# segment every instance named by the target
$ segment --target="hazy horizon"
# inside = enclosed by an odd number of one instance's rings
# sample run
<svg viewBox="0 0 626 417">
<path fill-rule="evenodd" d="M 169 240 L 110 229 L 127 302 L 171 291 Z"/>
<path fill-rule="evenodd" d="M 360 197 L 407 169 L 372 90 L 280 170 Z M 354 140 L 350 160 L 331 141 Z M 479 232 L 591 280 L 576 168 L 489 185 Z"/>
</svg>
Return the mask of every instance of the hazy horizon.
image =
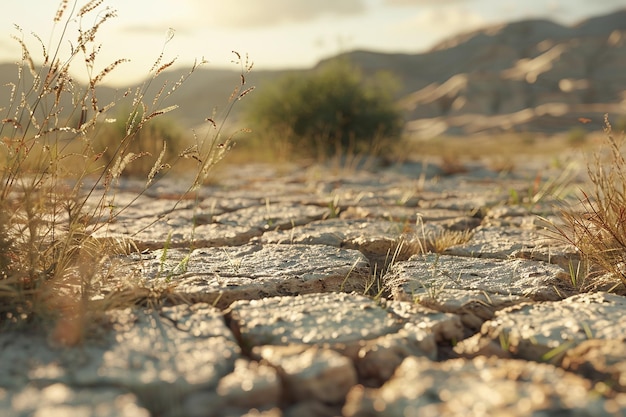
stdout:
<svg viewBox="0 0 626 417">
<path fill-rule="evenodd" d="M 109 6 L 118 11 L 118 16 L 105 24 L 96 38 L 102 43 L 97 65 L 100 69 L 117 59 L 128 58 L 133 61 L 123 64 L 104 81 L 113 85 L 128 85 L 146 77 L 153 62 L 165 47 L 164 62 L 178 57 L 176 67 L 189 67 L 195 59 L 206 58 L 210 68 L 237 68 L 230 64 L 233 49 L 244 55 L 248 54 L 258 70 L 309 68 L 321 60 L 340 53 L 359 49 L 387 53 L 422 53 L 449 37 L 490 25 L 533 18 L 546 18 L 562 24 L 570 25 L 590 17 L 606 14 L 625 7 L 623 0 L 602 0 L 591 2 L 584 0 L 526 0 L 522 5 L 519 1 L 477 0 L 325 0 L 312 3 L 302 0 L 269 0 L 262 3 L 255 0 L 240 0 L 236 3 L 207 0 L 187 0 L 174 3 L 166 0 L 107 0 L 101 7 Z M 15 62 L 22 56 L 18 43 L 9 37 L 18 34 L 13 25 L 17 24 L 23 29 L 24 39 L 36 57 L 41 48 L 31 32 L 40 36 L 45 45 L 54 45 L 62 29 L 60 24 L 55 29 L 52 22 L 60 2 L 47 2 L 43 5 L 40 0 L 25 0 L 7 5 L 0 19 L 0 62 Z M 174 36 L 166 45 L 166 36 L 170 28 L 174 30 Z M 84 28 L 89 27 L 96 16 L 95 12 L 88 21 L 82 22 Z M 75 30 L 79 24 L 74 21 L 69 26 Z M 70 0 L 66 14 L 74 4 Z"/>
</svg>

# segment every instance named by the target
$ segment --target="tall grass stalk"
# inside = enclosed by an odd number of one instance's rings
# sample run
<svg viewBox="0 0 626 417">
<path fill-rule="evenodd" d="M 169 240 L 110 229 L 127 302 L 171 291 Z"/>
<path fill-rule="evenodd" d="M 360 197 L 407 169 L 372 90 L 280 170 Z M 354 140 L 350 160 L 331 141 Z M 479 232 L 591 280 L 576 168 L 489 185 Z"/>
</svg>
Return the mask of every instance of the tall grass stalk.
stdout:
<svg viewBox="0 0 626 417">
<path fill-rule="evenodd" d="M 221 118 L 206 118 L 211 128 L 191 146 L 173 157 L 168 157 L 166 145 L 162 145 L 153 165 L 146 169 L 144 186 L 130 202 L 118 205 L 114 198 L 126 169 L 150 153 L 134 151 L 132 145 L 139 132 L 156 119 L 178 108 L 170 103 L 173 94 L 205 61 L 196 61 L 187 73 L 174 82 L 162 81 L 164 71 L 174 65 L 175 59 L 166 59 L 166 46 L 175 34 L 172 30 L 168 32 L 161 51 L 150 69 L 146 82 L 123 93 L 119 99 L 104 103 L 99 100 L 100 87 L 109 74 L 125 63 L 127 59 L 120 59 L 102 66 L 98 59 L 101 46 L 97 38 L 100 28 L 116 16 L 115 10 L 105 6 L 105 0 L 91 0 L 81 6 L 77 1 L 62 0 L 55 16 L 50 44 L 45 44 L 39 36 L 32 35 L 43 56 L 35 57 L 22 29 L 17 26 L 15 39 L 22 47 L 22 56 L 17 65 L 16 81 L 7 87 L 11 105 L 3 109 L 0 138 L 0 321 L 51 317 L 68 324 L 94 306 L 93 299 L 104 296 L 98 292 L 110 273 L 111 256 L 133 250 L 132 242 L 95 236 L 181 160 L 190 159 L 196 162 L 197 172 L 186 192 L 193 192 L 199 188 L 213 167 L 230 147 L 232 136 L 222 140 L 222 126 L 234 104 L 252 89 L 245 87 L 245 74 L 252 67 L 237 54 L 237 62 L 241 67 L 241 81 Z M 104 151 L 94 147 L 94 138 L 110 119 L 109 113 L 122 102 L 130 103 L 124 136 L 120 140 L 106 144 L 109 158 L 102 158 Z M 77 83 L 72 75 L 80 67 L 87 79 L 86 83 Z M 154 95 L 147 95 L 154 83 L 162 83 Z M 68 341 L 75 342 L 77 332 Z"/>
</svg>

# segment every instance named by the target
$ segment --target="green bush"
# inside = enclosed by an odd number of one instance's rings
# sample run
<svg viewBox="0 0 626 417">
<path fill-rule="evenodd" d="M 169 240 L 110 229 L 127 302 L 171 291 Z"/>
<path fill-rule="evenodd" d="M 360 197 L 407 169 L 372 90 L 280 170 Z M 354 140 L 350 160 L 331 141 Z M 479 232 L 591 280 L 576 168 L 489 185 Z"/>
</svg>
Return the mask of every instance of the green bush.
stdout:
<svg viewBox="0 0 626 417">
<path fill-rule="evenodd" d="M 568 133 L 567 139 L 569 146 L 580 146 L 585 143 L 587 139 L 588 131 L 582 127 L 578 126 L 570 129 Z"/>
<path fill-rule="evenodd" d="M 618 117 L 613 127 L 614 131 L 618 133 L 622 132 L 626 132 L 626 116 L 620 116 L 622 117 Z"/>
<path fill-rule="evenodd" d="M 258 91 L 256 97 L 248 103 L 246 110 L 247 121 L 253 128 L 253 132 L 262 132 L 280 136 L 298 150 L 310 153 L 316 151 L 328 154 L 336 151 L 338 147 L 342 150 L 350 149 L 359 152 L 371 152 L 377 141 L 382 138 L 392 138 L 400 135 L 402 124 L 400 113 L 394 103 L 395 84 L 392 79 L 383 73 L 367 79 L 358 68 L 344 61 L 335 61 L 309 73 L 296 73 L 288 75 L 262 90 Z"/>
</svg>

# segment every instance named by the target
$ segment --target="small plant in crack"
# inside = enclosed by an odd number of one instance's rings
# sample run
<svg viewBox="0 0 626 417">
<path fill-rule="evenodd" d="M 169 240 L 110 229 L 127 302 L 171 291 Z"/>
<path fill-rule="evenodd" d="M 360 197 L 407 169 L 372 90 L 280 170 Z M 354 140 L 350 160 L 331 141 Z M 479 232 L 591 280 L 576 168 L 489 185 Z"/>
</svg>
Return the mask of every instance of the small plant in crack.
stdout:
<svg viewBox="0 0 626 417">
<path fill-rule="evenodd" d="M 171 237 L 172 233 L 171 230 L 168 234 L 159 258 L 159 264 L 157 274 L 157 278 L 161 276 L 165 269 L 168 255 L 169 248 L 171 243 Z M 168 273 L 168 279 L 170 275 Z"/>
<path fill-rule="evenodd" d="M 272 216 L 271 203 L 269 198 L 265 198 L 265 214 L 264 219 L 266 223 L 263 228 L 267 230 L 274 228 L 276 222 L 276 218 Z"/>
<path fill-rule="evenodd" d="M 473 232 L 469 230 L 457 231 L 449 230 L 445 229 L 438 233 L 427 236 L 427 245 L 431 248 L 433 252 L 441 254 L 451 247 L 464 244 L 470 241 L 473 236 Z"/>
<path fill-rule="evenodd" d="M 594 336 L 592 331 L 588 323 L 584 322 L 583 321 L 580 325 L 586 336 L 587 340 L 591 340 L 594 339 Z"/>
<path fill-rule="evenodd" d="M 579 261 L 575 263 L 571 260 L 569 260 L 568 265 L 568 269 L 571 286 L 580 292 L 585 286 L 586 279 L 589 275 L 589 268 L 585 262 Z"/>
<path fill-rule="evenodd" d="M 514 205 L 519 205 L 531 210 L 535 209 L 537 205 L 550 199 L 555 200 L 564 200 L 572 194 L 572 186 L 574 178 L 577 172 L 577 167 L 575 163 L 570 163 L 557 175 L 546 180 L 543 180 L 541 172 L 538 172 L 526 189 L 521 192 L 514 188 L 509 189 L 509 204 Z"/>
<path fill-rule="evenodd" d="M 556 363 L 560 363 L 563 357 L 566 352 L 577 344 L 576 340 L 571 339 L 565 341 L 541 356 L 541 360 L 547 362 Z M 595 338 L 589 324 L 583 321 L 579 323 L 580 328 L 583 332 L 587 340 L 591 340 Z"/>
<path fill-rule="evenodd" d="M 402 193 L 396 201 L 396 205 L 401 206 L 405 206 L 414 199 L 416 198 L 420 191 L 424 190 L 425 184 L 425 174 L 426 173 L 422 172 L 418 181 L 414 182 L 411 187 L 402 191 Z"/>
<path fill-rule="evenodd" d="M 447 277 L 450 275 L 445 272 L 439 269 L 440 254 L 436 253 L 433 265 L 429 268 L 432 272 L 431 280 L 428 284 L 421 280 L 418 281 L 422 289 L 424 289 L 426 292 L 425 296 L 415 296 L 414 299 L 415 302 L 433 301 L 437 301 L 440 297 L 440 296 L 446 288 L 448 283 L 444 281 L 440 285 L 437 281 L 437 275 L 443 275 Z M 458 278 L 460 280 L 460 273 Z"/>
<path fill-rule="evenodd" d="M 404 246 L 403 255 L 407 258 L 412 255 L 428 253 L 436 253 L 441 254 L 451 247 L 464 244 L 470 241 L 474 234 L 471 230 L 456 231 L 447 229 L 433 230 L 427 230 L 421 216 L 419 215 L 415 225 L 420 232 L 412 235 L 408 234 L 403 234 L 400 239 L 404 240 Z"/>
<path fill-rule="evenodd" d="M 379 298 L 388 290 L 388 283 L 384 282 L 386 277 L 397 262 L 404 258 L 405 248 L 405 242 L 403 239 L 399 239 L 395 245 L 395 247 L 390 247 L 387 252 L 381 268 L 378 263 L 374 264 L 372 277 L 368 284 L 366 293 Z"/>
<path fill-rule="evenodd" d="M 365 286 L 363 293 L 370 296 L 375 300 L 381 300 L 386 288 L 382 285 L 383 279 L 383 273 L 378 270 L 378 264 L 376 263 L 373 268 L 372 275 L 366 279 Z"/>
<path fill-rule="evenodd" d="M 510 332 L 506 330 L 502 330 L 498 335 L 498 339 L 501 349 L 506 352 L 509 352 L 513 345 L 512 340 L 512 336 Z"/>
<path fill-rule="evenodd" d="M 156 278 L 164 277 L 166 283 L 170 283 L 172 279 L 176 276 L 186 273 L 188 268 L 188 264 L 191 256 L 191 250 L 172 268 L 169 268 L 168 264 L 171 264 L 170 260 L 171 250 L 170 252 L 172 241 L 172 233 L 170 230 L 163 247 L 159 256 L 159 263 Z"/>
<path fill-rule="evenodd" d="M 289 220 L 291 225 L 289 232 L 289 241 L 292 245 L 294 243 L 295 239 L 295 228 L 296 226 L 295 221 L 293 218 Z"/>
<path fill-rule="evenodd" d="M 421 287 L 426 291 L 426 295 L 413 295 L 413 299 L 414 303 L 433 302 L 437 302 L 447 286 L 446 282 L 441 283 L 440 285 L 434 282 L 430 283 L 424 283 L 423 281 L 419 281 Z"/>
<path fill-rule="evenodd" d="M 243 264 L 243 260 L 241 259 L 235 259 L 230 255 L 226 249 L 222 248 L 222 250 L 226 257 L 229 265 L 232 270 L 234 274 L 238 274 Z"/>
<path fill-rule="evenodd" d="M 341 213 L 341 208 L 339 202 L 341 197 L 337 194 L 335 194 L 332 199 L 329 200 L 328 206 L 329 212 L 327 216 L 327 218 L 331 219 L 338 218 L 340 213 Z"/>
<path fill-rule="evenodd" d="M 339 291 L 344 293 L 346 283 L 347 283 L 350 277 L 353 273 L 358 265 L 361 261 L 360 259 L 357 259 L 352 265 L 345 277 L 340 285 Z"/>
<path fill-rule="evenodd" d="M 573 340 L 567 340 L 556 347 L 541 355 L 541 361 L 544 362 L 556 364 L 560 363 L 563 357 L 567 351 L 576 345 L 576 342 Z"/>
</svg>

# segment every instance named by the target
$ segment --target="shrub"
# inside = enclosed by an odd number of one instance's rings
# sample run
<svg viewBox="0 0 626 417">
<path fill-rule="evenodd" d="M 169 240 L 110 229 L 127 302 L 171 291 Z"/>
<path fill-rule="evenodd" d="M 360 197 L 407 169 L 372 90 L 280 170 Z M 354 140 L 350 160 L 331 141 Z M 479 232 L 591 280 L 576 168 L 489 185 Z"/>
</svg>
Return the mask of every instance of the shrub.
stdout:
<svg viewBox="0 0 626 417">
<path fill-rule="evenodd" d="M 613 129 L 618 133 L 622 132 L 626 132 L 626 116 L 622 115 L 617 118 L 617 119 L 613 124 Z"/>
<path fill-rule="evenodd" d="M 398 136 L 402 127 L 400 113 L 394 104 L 393 94 L 395 89 L 391 79 L 383 74 L 367 79 L 359 69 L 345 61 L 334 61 L 310 73 L 301 72 L 287 75 L 257 94 L 255 98 L 248 103 L 246 114 L 249 124 L 255 127 L 255 132 L 267 132 L 272 135 L 282 136 L 295 148 L 310 153 L 316 151 L 327 154 L 335 152 L 338 147 L 342 150 L 371 151 L 377 139 Z"/>
<path fill-rule="evenodd" d="M 567 135 L 567 141 L 569 145 L 575 147 L 583 145 L 587 139 L 588 131 L 584 128 L 578 126 L 570 129 Z"/>
</svg>

